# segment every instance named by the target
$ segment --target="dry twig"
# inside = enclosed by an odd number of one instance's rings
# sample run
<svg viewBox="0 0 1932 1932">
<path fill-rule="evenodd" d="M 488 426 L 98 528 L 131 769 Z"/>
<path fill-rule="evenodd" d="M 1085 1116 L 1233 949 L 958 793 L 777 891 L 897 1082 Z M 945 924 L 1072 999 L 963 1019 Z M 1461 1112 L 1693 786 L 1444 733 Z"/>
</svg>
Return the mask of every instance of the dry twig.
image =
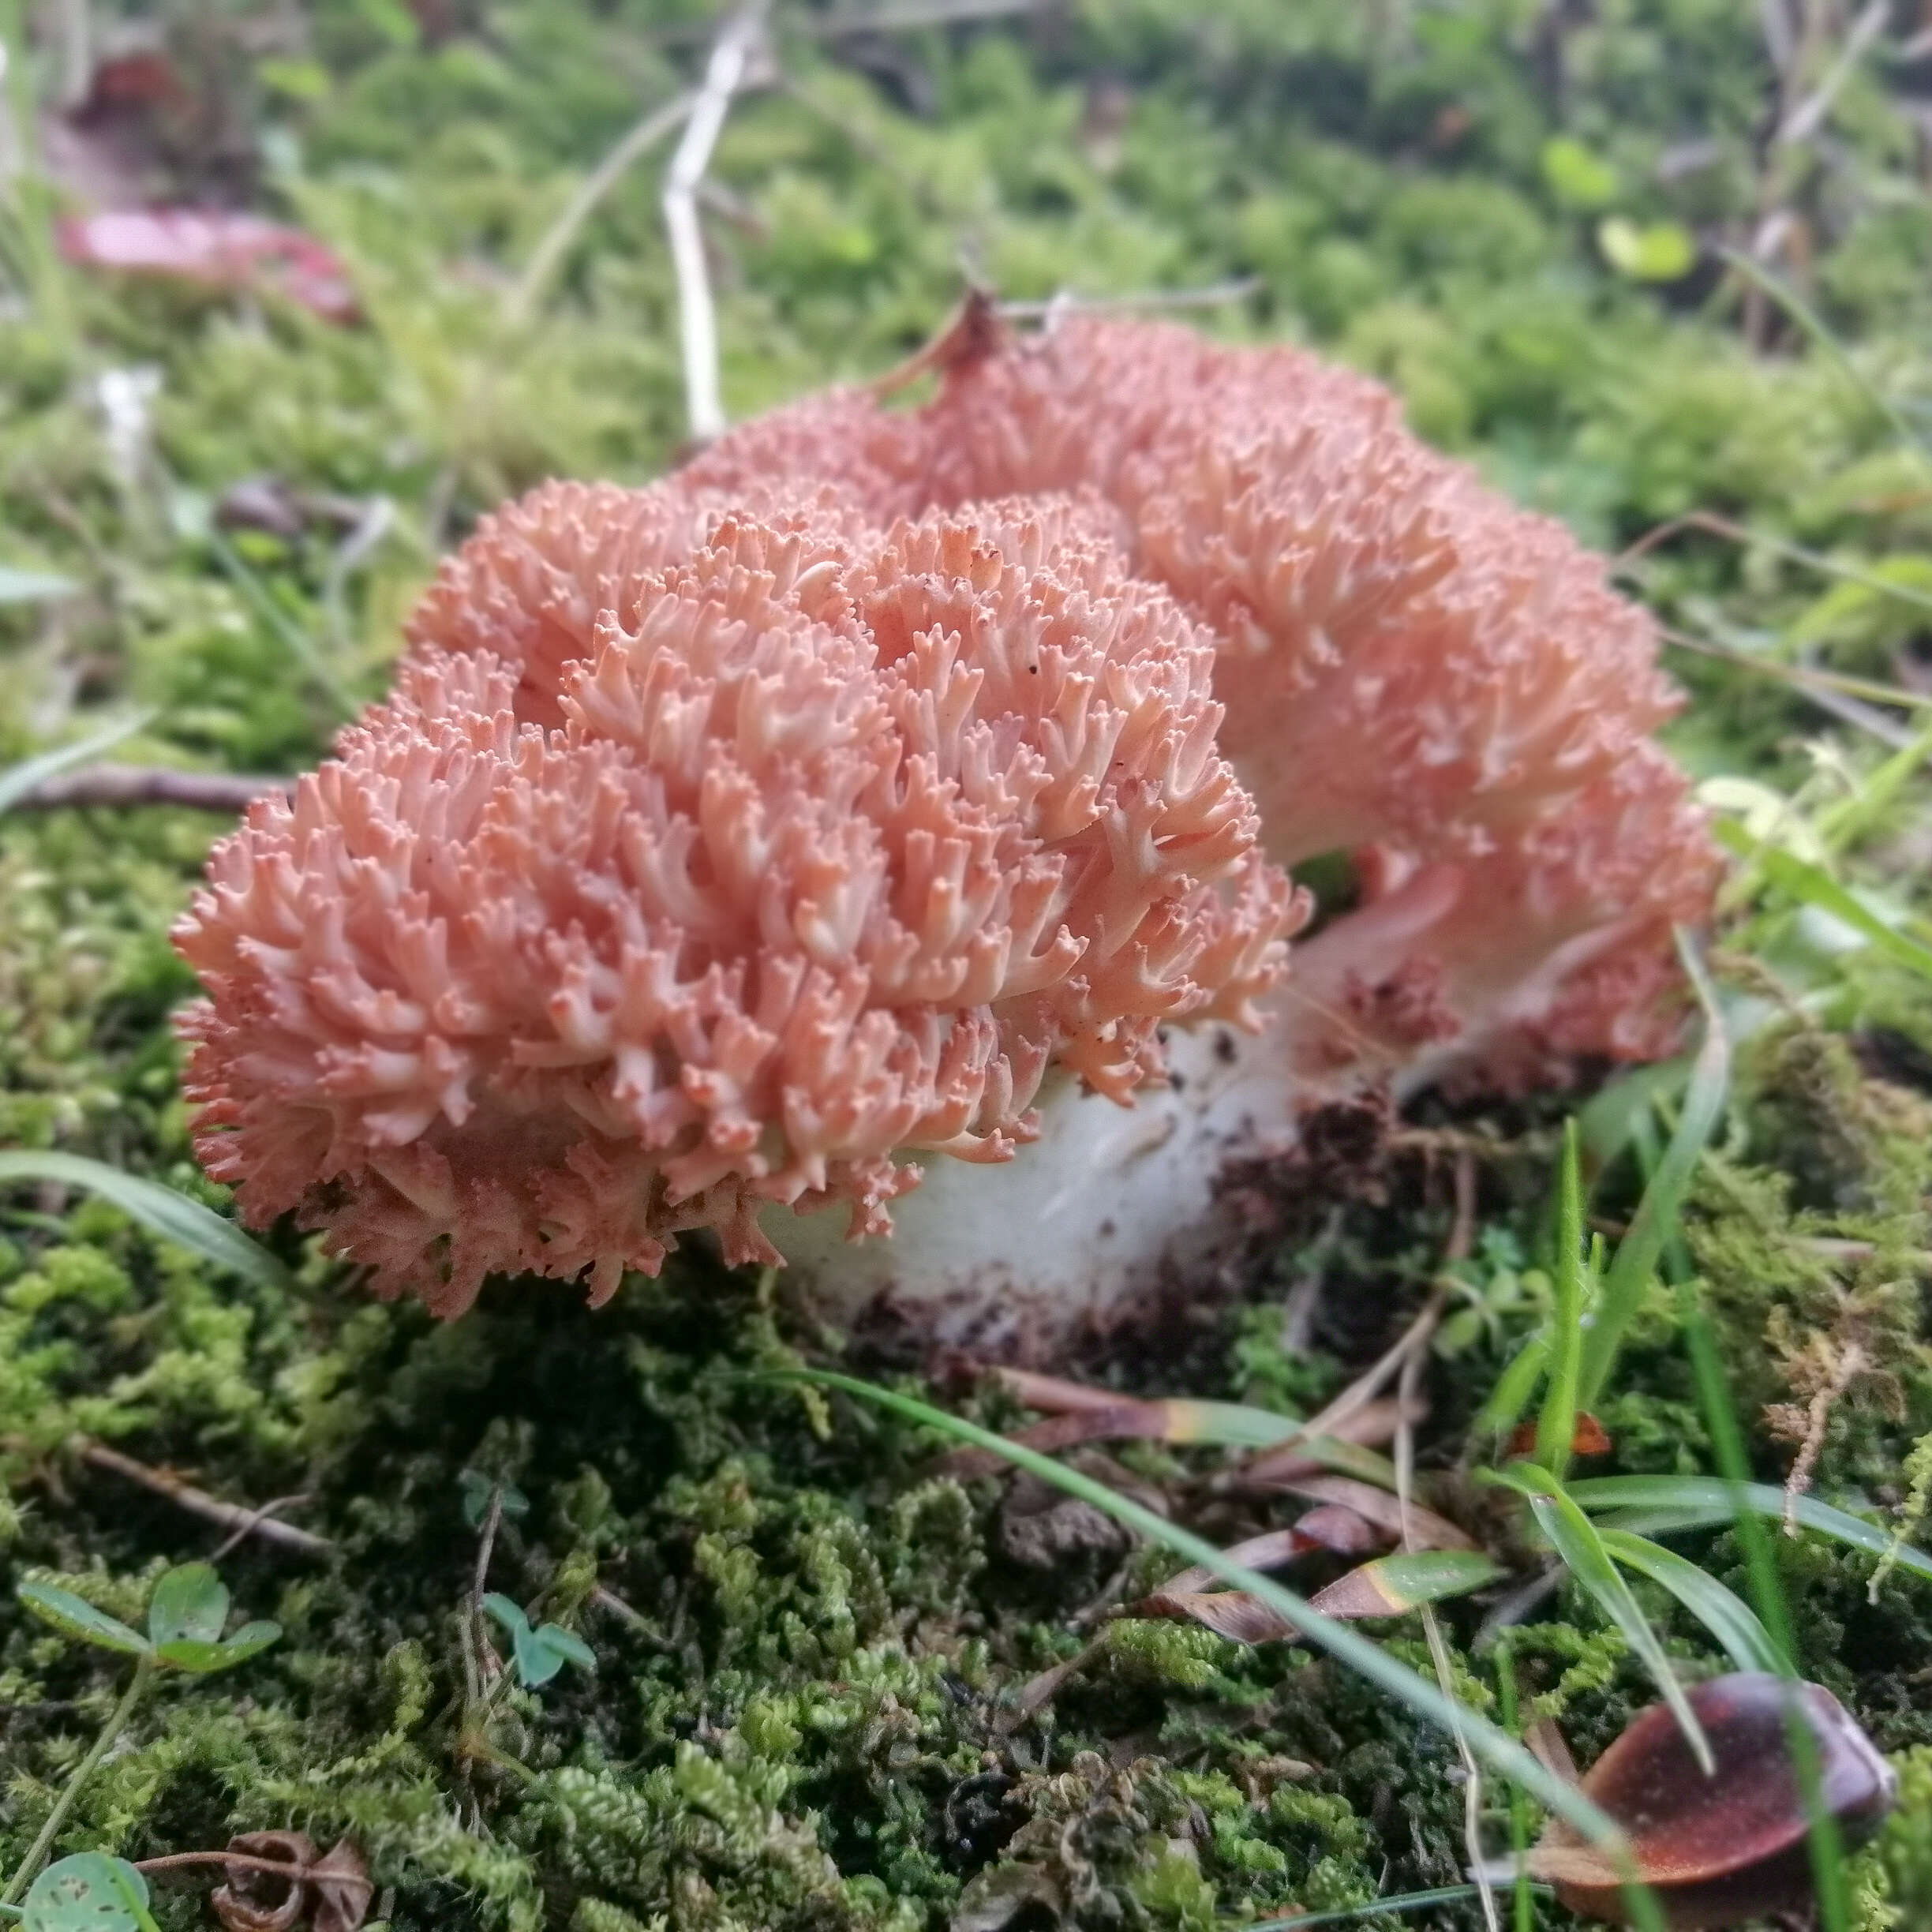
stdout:
<svg viewBox="0 0 1932 1932">
<path fill-rule="evenodd" d="M 230 815 L 239 814 L 258 797 L 290 788 L 294 781 L 281 777 L 201 772 L 128 765 L 103 764 L 84 767 L 47 779 L 13 803 L 11 811 L 44 811 L 73 807 L 125 808 L 152 805 L 177 806 Z"/>
<path fill-rule="evenodd" d="M 335 1547 L 327 1539 L 279 1521 L 267 1513 L 277 1503 L 253 1510 L 220 1500 L 165 1469 L 154 1469 L 99 1443 L 84 1439 L 77 1446 L 81 1459 L 89 1466 L 120 1475 L 228 1530 L 235 1537 L 250 1535 L 304 1555 L 318 1556 L 328 1555 Z M 300 1498 L 282 1498 L 278 1506 L 286 1507 Z"/>
<path fill-rule="evenodd" d="M 770 0 L 747 0 L 728 18 L 713 45 L 702 87 L 691 104 L 685 129 L 667 174 L 662 204 L 678 285 L 689 434 L 694 442 L 714 440 L 726 427 L 721 395 L 716 317 L 695 198 L 735 95 L 746 80 L 754 56 L 760 48 Z"/>
</svg>

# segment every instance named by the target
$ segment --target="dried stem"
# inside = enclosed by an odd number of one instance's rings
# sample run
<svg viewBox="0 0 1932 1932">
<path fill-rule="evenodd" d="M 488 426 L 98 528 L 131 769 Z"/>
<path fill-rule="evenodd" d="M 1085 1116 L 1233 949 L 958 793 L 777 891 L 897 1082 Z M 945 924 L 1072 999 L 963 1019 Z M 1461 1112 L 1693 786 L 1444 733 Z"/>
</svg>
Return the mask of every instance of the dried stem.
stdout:
<svg viewBox="0 0 1932 1932">
<path fill-rule="evenodd" d="M 691 104 L 685 129 L 668 172 L 661 200 L 679 289 L 681 343 L 686 382 L 689 435 L 697 443 L 712 441 L 727 427 L 721 395 L 716 317 L 695 198 L 735 94 L 743 83 L 761 39 L 770 0 L 749 0 L 729 17 L 713 47 L 702 86 Z"/>
<path fill-rule="evenodd" d="M 995 311 L 1002 319 L 1051 320 L 1071 313 L 1110 313 L 1198 309 L 1224 305 L 1245 299 L 1264 286 L 1261 276 L 1250 275 L 1193 288 L 1145 290 L 1125 295 L 1083 297 L 1065 292 L 1044 300 L 1018 300 L 998 302 Z"/>
<path fill-rule="evenodd" d="M 133 1678 L 89 1750 L 69 1777 L 54 1807 L 21 1863 L 0 1895 L 0 1904 L 11 1904 L 24 1892 L 41 1866 L 78 1797 L 80 1789 L 123 1729 L 153 1682 L 156 1664 L 151 1652 L 139 1657 Z"/>
<path fill-rule="evenodd" d="M 266 1512 L 302 1499 L 286 1497 L 255 1510 L 221 1501 L 167 1470 L 152 1468 L 98 1442 L 83 1440 L 78 1447 L 81 1459 L 90 1466 L 122 1476 L 230 1531 L 235 1538 L 253 1534 L 285 1548 L 311 1556 L 328 1556 L 335 1546 L 326 1539 L 275 1519 Z"/>
<path fill-rule="evenodd" d="M 182 807 L 228 815 L 240 814 L 257 798 L 290 788 L 294 781 L 277 776 L 209 773 L 126 765 L 106 764 L 87 766 L 47 779 L 13 803 L 13 811 L 98 807 L 124 808 L 155 805 Z"/>
</svg>

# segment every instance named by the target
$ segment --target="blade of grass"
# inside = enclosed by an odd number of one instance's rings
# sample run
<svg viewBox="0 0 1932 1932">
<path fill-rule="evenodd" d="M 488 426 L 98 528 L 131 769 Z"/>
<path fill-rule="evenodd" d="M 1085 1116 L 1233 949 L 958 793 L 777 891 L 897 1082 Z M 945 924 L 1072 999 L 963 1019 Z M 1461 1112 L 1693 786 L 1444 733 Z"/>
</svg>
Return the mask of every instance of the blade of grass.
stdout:
<svg viewBox="0 0 1932 1932">
<path fill-rule="evenodd" d="M 1523 1747 L 1479 1714 L 1455 1704 L 1432 1684 L 1357 1631 L 1312 1611 L 1305 1600 L 1273 1580 L 1231 1562 L 1213 1544 L 1088 1476 L 914 1398 L 831 1370 L 777 1370 L 767 1379 L 784 1383 L 806 1382 L 843 1392 L 958 1440 L 994 1451 L 1014 1466 L 1094 1506 L 1136 1533 L 1259 1598 L 1293 1623 L 1303 1638 L 1453 1737 L 1458 1728 L 1493 1769 L 1521 1784 L 1543 1804 L 1629 1868 L 1628 1843 L 1610 1818 L 1578 1790 L 1552 1775 Z M 1645 1932 L 1665 1932 L 1657 1901 L 1633 1873 L 1624 1896 Z"/>
<path fill-rule="evenodd" d="M 158 713 L 149 709 L 114 724 L 85 738 L 0 769 L 0 814 L 4 814 L 47 780 L 88 762 L 145 727 Z"/>
<path fill-rule="evenodd" d="M 1715 1769 L 1709 1743 L 1655 1631 L 1617 1568 L 1594 1525 L 1557 1480 L 1537 1464 L 1519 1461 L 1499 1470 L 1484 1472 L 1489 1480 L 1517 1491 L 1528 1500 L 1537 1526 L 1573 1576 L 1619 1630 L 1651 1675 L 1706 1776 Z"/>
<path fill-rule="evenodd" d="M 1858 368 L 1824 319 L 1795 289 L 1760 262 L 1735 248 L 1720 246 L 1715 252 L 1735 271 L 1758 286 L 1794 320 L 1901 442 L 1925 450 L 1926 443 L 1905 416 Z"/>
<path fill-rule="evenodd" d="M 1720 819 L 1713 823 L 1715 834 L 1728 848 L 1750 859 L 1770 882 L 1801 902 L 1814 906 L 1858 932 L 1890 959 L 1922 975 L 1932 979 L 1932 950 L 1884 923 L 1821 867 L 1778 848 L 1760 844 L 1735 822 Z"/>
<path fill-rule="evenodd" d="M 0 1151 L 0 1185 L 48 1181 L 97 1193 L 154 1232 L 189 1249 L 214 1265 L 238 1273 L 259 1286 L 286 1290 L 293 1284 L 283 1264 L 232 1223 L 202 1204 L 167 1187 L 87 1157 L 51 1151 Z"/>
<path fill-rule="evenodd" d="M 1709 988 L 1708 975 L 1689 936 L 1679 930 L 1679 952 L 1705 1007 L 1705 1037 L 1694 1059 L 1678 1125 L 1604 1278 L 1593 1326 L 1586 1339 L 1578 1402 L 1582 1409 L 1598 1410 L 1625 1331 L 1638 1311 L 1661 1252 L 1674 1228 L 1695 1167 L 1724 1111 L 1729 1086 L 1732 1048 Z"/>
<path fill-rule="evenodd" d="M 1514 1932 L 1534 1932 L 1535 1909 L 1530 1881 L 1523 1861 L 1530 1845 L 1530 1820 L 1522 1792 L 1513 1784 L 1509 1790 L 1511 1840 L 1514 1865 Z M 1509 1631 L 1506 1630 L 1495 1649 L 1499 1710 L 1504 1728 L 1513 1736 L 1521 1738 L 1517 1682 Z"/>
<path fill-rule="evenodd" d="M 1649 1539 L 1601 1524 L 1597 1532 L 1612 1559 L 1646 1576 L 1671 1593 L 1704 1626 L 1742 1671 L 1787 1674 L 1790 1663 L 1754 1612 L 1729 1589 L 1697 1564 Z"/>
<path fill-rule="evenodd" d="M 1572 1498 L 1592 1515 L 1622 1510 L 1656 1511 L 1672 1518 L 1669 1526 L 1690 1530 L 1731 1522 L 1739 1507 L 1753 1517 L 1781 1520 L 1788 1503 L 1783 1488 L 1749 1481 L 1733 1482 L 1722 1477 L 1616 1477 L 1580 1479 L 1569 1486 Z M 1799 1525 L 1879 1557 L 1893 1547 L 1891 1535 L 1874 1525 L 1807 1495 L 1797 1498 L 1795 1515 Z M 1899 1565 L 1920 1577 L 1932 1578 L 1932 1556 L 1910 1544 L 1900 1550 Z"/>
<path fill-rule="evenodd" d="M 1583 1347 L 1586 1274 L 1582 1247 L 1582 1213 L 1579 1144 L 1577 1123 L 1574 1117 L 1566 1121 L 1560 1166 L 1548 1383 L 1537 1421 L 1535 1458 L 1559 1481 L 1567 1470 L 1574 1434 Z"/>
<path fill-rule="evenodd" d="M 1845 1886 L 1843 1834 L 1825 1801 L 1817 1741 L 1795 1699 L 1798 1648 L 1770 1537 L 1751 1496 L 1747 1451 L 1709 1321 L 1692 1279 L 1686 1279 L 1676 1288 L 1678 1312 L 1737 1535 L 1744 1552 L 1757 1609 L 1777 1652 L 1777 1673 L 1794 1688 L 1786 1712 L 1787 1735 L 1809 1820 L 1808 1851 L 1823 1932 L 1848 1932 L 1851 1910 Z M 1695 956 L 1686 955 L 1710 1037 L 1721 1037 L 1724 1027 L 1713 987 Z M 1786 1520 L 1792 1505 L 1780 1490 L 1768 1490 L 1774 1513 Z M 1873 1533 L 1889 1550 L 1895 1542 Z M 1842 1514 L 1814 1506 L 1829 1517 Z"/>
</svg>

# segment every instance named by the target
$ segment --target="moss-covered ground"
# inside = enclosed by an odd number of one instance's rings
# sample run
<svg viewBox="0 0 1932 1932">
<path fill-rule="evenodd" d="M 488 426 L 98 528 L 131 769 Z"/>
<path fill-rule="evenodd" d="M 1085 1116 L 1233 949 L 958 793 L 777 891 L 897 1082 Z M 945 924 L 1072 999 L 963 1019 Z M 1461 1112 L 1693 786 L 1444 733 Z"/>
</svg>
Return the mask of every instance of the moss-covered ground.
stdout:
<svg viewBox="0 0 1932 1932">
<path fill-rule="evenodd" d="M 998 1427 L 1022 1416 L 993 1386 L 863 1360 L 759 1282 L 686 1255 L 594 1314 L 556 1288 L 503 1282 L 459 1324 L 371 1302 L 284 1230 L 294 1293 L 248 1287 L 84 1195 L 15 1187 L 0 1196 L 0 1577 L 46 1576 L 131 1617 L 159 1571 L 225 1541 L 202 1517 L 83 1457 L 92 1441 L 249 1507 L 271 1500 L 331 1548 L 310 1556 L 247 1537 L 220 1559 L 239 1604 L 285 1625 L 280 1645 L 231 1676 L 171 1680 L 84 1788 L 62 1845 L 151 1857 L 273 1826 L 361 1842 L 391 1926 L 754 1932 L 768 1928 L 1211 1928 L 1455 1882 L 1466 1863 L 1461 1770 L 1451 1743 L 1329 1662 L 1174 1623 L 1125 1621 L 1030 1716 L 1017 1694 L 1170 1563 L 1001 1480 L 937 1474 L 938 1436 L 758 1377 L 802 1358 L 886 1372 Z M 1676 534 L 1631 565 L 1631 582 L 1688 647 L 1669 657 L 1691 697 L 1672 742 L 1723 810 L 1821 868 L 1894 928 L 1932 912 L 1932 799 L 1921 710 L 1851 697 L 1816 674 L 1932 691 L 1926 60 L 1904 6 L 1863 40 L 1831 1 L 1084 0 L 976 24 L 833 34 L 850 8 L 781 7 L 773 75 L 733 110 L 706 203 L 732 412 L 887 367 L 927 339 L 970 273 L 1013 299 L 1239 286 L 1196 319 L 1230 338 L 1305 339 L 1393 383 L 1418 431 L 1610 550 L 1694 510 L 1747 527 Z M 113 756 L 223 771 L 293 771 L 324 752 L 344 695 L 372 696 L 433 556 L 500 497 L 553 473 L 646 479 L 683 433 L 674 283 L 657 204 L 661 149 L 611 188 L 539 285 L 521 279 L 580 182 L 703 61 L 707 9 L 671 0 L 322 0 L 301 8 L 157 5 L 187 95 L 122 129 L 177 195 L 241 197 L 321 234 L 350 264 L 363 320 L 343 327 L 271 297 L 112 283 L 59 262 L 17 181 L 0 234 L 0 564 L 73 578 L 72 597 L 0 605 L 0 766 L 142 708 L 153 715 Z M 1893 1530 L 1925 1512 L 1932 1440 L 1932 985 L 1911 958 L 1743 867 L 1715 938 L 1739 1074 L 1681 1230 L 1761 1477 L 1780 1482 L 1812 1432 L 1815 1492 Z M 1247 1295 L 1205 1303 L 1182 1332 L 1079 1366 L 1124 1388 L 1309 1411 L 1398 1333 L 1440 1268 L 1457 1148 L 1478 1152 L 1477 1239 L 1432 1365 L 1421 1460 L 1444 1501 L 1529 1571 L 1498 1506 L 1458 1482 L 1471 1416 L 1547 1304 L 1550 1181 L 1561 1118 L 1589 1087 L 1507 1107 L 1424 1106 L 1339 1186 L 1291 1201 Z M 13 814 L 0 822 L 0 1145 L 88 1153 L 221 1204 L 189 1156 L 169 1013 L 192 989 L 166 941 L 219 820 L 153 807 Z M 1932 1586 L 1833 1544 L 1776 1539 L 1806 1672 L 1839 1694 L 1904 1773 L 1899 1818 L 1853 1874 L 1858 1932 L 1932 1925 Z M 0 1593 L 0 1874 L 18 1861 L 125 1677 L 22 1614 Z M 1559 1588 L 1515 1632 L 1517 1672 L 1586 1762 L 1652 1694 L 1589 1600 Z M 1642 1317 L 1601 1413 L 1619 1472 L 1705 1472 L 1713 1453 L 1668 1297 Z M 597 1660 L 478 1713 L 464 1689 L 477 1498 L 507 1485 L 489 1585 L 578 1631 Z M 1140 1444 L 1089 1462 L 1225 1542 L 1288 1515 L 1212 1498 L 1213 1451 Z M 1591 1099 L 1597 1217 L 1614 1234 L 1637 1193 L 1630 1121 L 1682 1072 Z M 1460 1697 L 1496 1709 L 1481 1600 L 1444 1610 Z M 1717 253 L 1754 242 L 1812 305 L 1825 339 Z M 1687 1672 L 1724 1667 L 1695 1623 L 1645 1595 Z M 200 1882 L 157 1889 L 163 1925 L 208 1923 Z M 1679 1545 L 1742 1589 L 1731 1535 Z M 1426 1673 L 1418 1627 L 1375 1630 Z M 288 512 L 237 519 L 239 484 Z M 1477 1925 L 1462 1904 L 1407 1923 Z"/>
</svg>

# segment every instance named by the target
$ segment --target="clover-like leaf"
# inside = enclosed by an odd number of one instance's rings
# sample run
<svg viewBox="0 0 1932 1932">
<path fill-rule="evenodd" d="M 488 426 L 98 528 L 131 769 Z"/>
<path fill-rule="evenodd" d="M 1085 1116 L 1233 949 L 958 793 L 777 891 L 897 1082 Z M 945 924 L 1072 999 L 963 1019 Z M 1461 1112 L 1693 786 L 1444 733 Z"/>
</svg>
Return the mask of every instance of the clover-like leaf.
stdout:
<svg viewBox="0 0 1932 1932">
<path fill-rule="evenodd" d="M 167 1666 L 196 1675 L 208 1675 L 234 1668 L 256 1656 L 276 1642 L 282 1634 L 281 1627 L 273 1621 L 259 1620 L 245 1624 L 230 1636 L 218 1642 L 184 1637 L 155 1646 L 156 1659 Z"/>
<path fill-rule="evenodd" d="M 500 1514 L 504 1521 L 517 1521 L 528 1515 L 530 1507 L 529 1497 L 513 1484 L 492 1477 L 475 1469 L 466 1469 L 459 1474 L 458 1485 L 465 1522 L 471 1528 L 480 1528 L 489 1513 L 492 1495 L 500 1491 Z"/>
<path fill-rule="evenodd" d="M 73 1593 L 52 1585 L 28 1581 L 17 1586 L 18 1598 L 30 1612 L 69 1638 L 123 1653 L 139 1656 L 148 1654 L 151 1646 L 139 1634 Z"/>
<path fill-rule="evenodd" d="M 537 1688 L 552 1679 L 567 1661 L 586 1669 L 594 1666 L 595 1655 L 580 1638 L 554 1622 L 532 1628 L 523 1609 L 508 1597 L 493 1592 L 481 1599 L 482 1609 L 511 1638 L 514 1664 L 519 1682 L 526 1688 Z"/>
<path fill-rule="evenodd" d="M 212 1566 L 203 1561 L 180 1565 L 166 1572 L 157 1584 L 149 1604 L 148 1638 L 157 1649 L 183 1639 L 211 1644 L 219 1641 L 227 1616 L 230 1595 Z"/>
<path fill-rule="evenodd" d="M 148 1889 L 144 1876 L 127 1861 L 90 1852 L 62 1859 L 40 1874 L 24 1899 L 21 1932 L 158 1932 L 148 1909 Z"/>
</svg>

